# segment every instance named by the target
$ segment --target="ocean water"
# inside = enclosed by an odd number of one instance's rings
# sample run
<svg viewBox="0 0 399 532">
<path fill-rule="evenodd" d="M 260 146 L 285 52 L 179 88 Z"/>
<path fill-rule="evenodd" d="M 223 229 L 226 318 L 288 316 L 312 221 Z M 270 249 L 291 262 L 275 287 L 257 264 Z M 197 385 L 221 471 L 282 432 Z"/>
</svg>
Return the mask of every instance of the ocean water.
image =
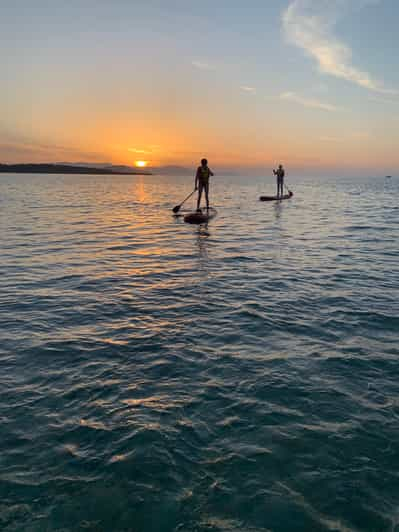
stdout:
<svg viewBox="0 0 399 532">
<path fill-rule="evenodd" d="M 275 192 L 271 179 L 214 177 L 212 197 L 219 214 L 207 227 L 190 226 L 171 215 L 171 208 L 190 192 L 193 178 L 118 176 L 0 175 L 0 530 L 5 531 L 185 532 L 336 531 L 399 531 L 399 185 L 397 179 L 291 179 L 294 199 L 277 204 L 257 202 L 258 195 Z"/>
</svg>

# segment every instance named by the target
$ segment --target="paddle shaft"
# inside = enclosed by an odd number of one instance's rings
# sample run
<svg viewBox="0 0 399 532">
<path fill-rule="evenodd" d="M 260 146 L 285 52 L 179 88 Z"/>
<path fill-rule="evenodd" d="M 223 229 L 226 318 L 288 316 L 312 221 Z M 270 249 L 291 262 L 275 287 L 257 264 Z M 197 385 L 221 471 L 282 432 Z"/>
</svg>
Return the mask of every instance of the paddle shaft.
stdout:
<svg viewBox="0 0 399 532">
<path fill-rule="evenodd" d="M 175 212 L 178 212 L 183 204 L 195 193 L 196 189 L 194 189 L 181 203 L 173 208 L 174 213 Z"/>
</svg>

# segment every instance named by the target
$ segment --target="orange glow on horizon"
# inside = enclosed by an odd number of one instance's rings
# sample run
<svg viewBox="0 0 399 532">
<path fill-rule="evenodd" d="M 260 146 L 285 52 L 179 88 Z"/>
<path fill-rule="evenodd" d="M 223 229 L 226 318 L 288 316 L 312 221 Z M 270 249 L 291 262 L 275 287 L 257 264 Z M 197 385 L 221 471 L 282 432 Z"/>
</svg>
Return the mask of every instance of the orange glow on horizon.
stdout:
<svg viewBox="0 0 399 532">
<path fill-rule="evenodd" d="M 142 168 L 146 167 L 148 163 L 147 161 L 139 160 L 137 161 L 135 161 L 135 166 L 141 168 Z"/>
</svg>

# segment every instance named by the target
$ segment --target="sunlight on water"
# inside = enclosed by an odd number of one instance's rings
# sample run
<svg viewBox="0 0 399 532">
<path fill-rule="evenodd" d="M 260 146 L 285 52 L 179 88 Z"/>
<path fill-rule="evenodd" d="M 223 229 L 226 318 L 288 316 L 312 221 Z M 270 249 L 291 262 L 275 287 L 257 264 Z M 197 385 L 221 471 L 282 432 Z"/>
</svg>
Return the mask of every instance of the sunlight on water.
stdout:
<svg viewBox="0 0 399 532">
<path fill-rule="evenodd" d="M 0 181 L 0 230 L 2 249 L 0 272 L 0 356 L 3 380 L 0 389 L 0 479 L 1 496 L 0 529 L 4 530 L 183 531 L 396 530 L 399 499 L 397 435 L 399 430 L 398 405 L 399 258 L 398 183 L 375 180 L 292 180 L 294 199 L 279 203 L 259 203 L 259 194 L 274 193 L 274 184 L 259 179 L 214 177 L 211 197 L 219 215 L 206 226 L 190 226 L 170 210 L 192 190 L 193 179 L 152 176 L 36 176 L 2 174 Z M 193 208 L 194 200 L 181 211 Z"/>
</svg>

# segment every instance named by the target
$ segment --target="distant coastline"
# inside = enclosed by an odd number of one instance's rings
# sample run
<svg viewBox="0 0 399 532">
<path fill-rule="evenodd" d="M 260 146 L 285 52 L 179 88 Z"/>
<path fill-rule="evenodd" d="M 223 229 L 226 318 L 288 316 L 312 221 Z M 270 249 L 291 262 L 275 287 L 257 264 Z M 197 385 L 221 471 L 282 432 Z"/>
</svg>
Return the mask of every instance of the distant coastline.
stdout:
<svg viewBox="0 0 399 532">
<path fill-rule="evenodd" d="M 36 173 L 59 174 L 89 174 L 112 175 L 151 175 L 152 172 L 136 170 L 132 170 L 120 171 L 108 168 L 101 168 L 78 166 L 62 164 L 41 163 L 37 164 L 32 163 L 22 164 L 0 164 L 0 173 Z"/>
</svg>

